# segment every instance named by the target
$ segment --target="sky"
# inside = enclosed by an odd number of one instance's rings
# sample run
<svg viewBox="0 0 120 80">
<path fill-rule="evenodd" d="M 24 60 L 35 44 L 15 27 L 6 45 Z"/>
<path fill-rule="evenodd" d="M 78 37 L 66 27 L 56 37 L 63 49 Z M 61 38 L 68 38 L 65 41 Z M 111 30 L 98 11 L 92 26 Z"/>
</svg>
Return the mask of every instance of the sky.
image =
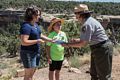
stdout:
<svg viewBox="0 0 120 80">
<path fill-rule="evenodd" d="M 83 1 L 96 2 L 120 2 L 120 0 L 53 0 L 56 1 Z"/>
</svg>

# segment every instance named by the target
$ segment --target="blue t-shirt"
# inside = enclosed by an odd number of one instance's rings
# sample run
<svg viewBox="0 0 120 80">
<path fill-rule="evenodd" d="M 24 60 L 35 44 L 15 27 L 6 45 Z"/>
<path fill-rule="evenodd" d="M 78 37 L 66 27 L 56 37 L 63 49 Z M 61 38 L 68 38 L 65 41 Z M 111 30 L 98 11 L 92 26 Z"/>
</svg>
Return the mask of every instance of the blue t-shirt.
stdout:
<svg viewBox="0 0 120 80">
<path fill-rule="evenodd" d="M 33 40 L 40 39 L 41 31 L 41 30 L 37 23 L 34 24 L 34 26 L 27 22 L 25 22 L 21 24 L 20 33 L 20 35 L 29 35 L 29 40 Z M 21 45 L 21 50 L 27 50 L 37 52 L 40 50 L 40 45 L 41 44 L 37 43 L 36 44 L 28 46 L 25 46 Z"/>
</svg>

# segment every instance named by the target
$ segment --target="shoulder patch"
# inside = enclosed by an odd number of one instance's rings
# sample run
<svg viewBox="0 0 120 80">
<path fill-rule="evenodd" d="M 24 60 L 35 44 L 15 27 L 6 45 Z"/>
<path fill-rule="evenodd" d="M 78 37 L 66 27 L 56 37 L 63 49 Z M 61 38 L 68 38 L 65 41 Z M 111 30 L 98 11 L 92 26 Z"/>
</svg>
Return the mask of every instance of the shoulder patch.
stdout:
<svg viewBox="0 0 120 80">
<path fill-rule="evenodd" d="M 82 28 L 82 32 L 86 32 L 86 27 L 84 25 Z"/>
</svg>

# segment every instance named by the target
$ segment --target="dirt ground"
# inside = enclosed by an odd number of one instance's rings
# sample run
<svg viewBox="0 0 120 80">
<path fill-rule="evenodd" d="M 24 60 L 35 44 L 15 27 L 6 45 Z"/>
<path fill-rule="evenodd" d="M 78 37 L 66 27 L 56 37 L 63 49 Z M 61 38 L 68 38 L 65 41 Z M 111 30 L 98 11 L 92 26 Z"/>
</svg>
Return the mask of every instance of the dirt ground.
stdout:
<svg viewBox="0 0 120 80">
<path fill-rule="evenodd" d="M 90 76 L 89 73 L 87 73 L 85 72 L 89 70 L 89 64 L 85 65 L 84 65 L 79 68 L 81 72 L 81 73 L 68 72 L 68 68 L 62 68 L 60 75 L 61 74 L 60 80 L 90 80 Z M 119 61 L 120 57 L 120 53 L 119 55 L 113 57 L 113 65 L 112 76 L 113 80 L 120 80 L 120 59 Z M 34 79 L 37 80 L 48 80 L 48 68 L 44 68 L 37 70 L 37 71 L 34 76 Z M 23 77 L 18 77 L 20 78 L 15 78 L 11 80 L 23 80 Z"/>
</svg>

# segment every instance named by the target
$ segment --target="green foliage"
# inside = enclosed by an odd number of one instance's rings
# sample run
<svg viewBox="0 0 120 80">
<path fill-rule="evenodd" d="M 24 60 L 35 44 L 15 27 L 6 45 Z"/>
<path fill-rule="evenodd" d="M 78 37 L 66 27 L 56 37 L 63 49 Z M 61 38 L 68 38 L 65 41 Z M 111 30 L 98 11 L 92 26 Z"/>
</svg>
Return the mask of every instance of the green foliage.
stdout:
<svg viewBox="0 0 120 80">
<path fill-rule="evenodd" d="M 12 37 L 14 36 L 10 37 L 9 42 L 7 49 L 6 49 L 9 54 L 10 52 L 10 55 L 16 55 L 17 52 L 19 48 L 20 43 L 18 42 L 20 42 L 18 38 L 16 37 Z"/>
<path fill-rule="evenodd" d="M 9 26 L 4 26 L 4 27 L 0 29 L 0 34 L 1 32 L 0 37 L 0 43 L 1 41 L 0 48 L 0 55 L 1 55 L 6 52 L 9 53 L 11 54 L 9 55 L 16 55 L 16 54 L 18 51 L 19 45 L 20 43 L 18 42 L 20 42 L 18 37 L 19 31 L 19 27 L 20 29 L 19 24 L 12 24 L 14 23 L 7 25 Z"/>
<path fill-rule="evenodd" d="M 22 8 L 24 9 L 29 6 L 35 5 L 42 8 L 43 11 L 50 13 L 62 13 L 66 12 L 69 13 L 73 13 L 73 10 L 76 5 L 82 3 L 87 4 L 89 7 L 91 11 L 92 9 L 95 13 L 105 15 L 119 15 L 120 13 L 120 3 L 116 3 L 110 2 L 106 3 L 108 2 L 75 2 L 71 1 L 73 2 L 69 1 L 64 2 L 62 1 L 54 1 L 38 0 L 0 0 L 1 4 L 0 2 L 0 9 L 5 9 L 9 7 L 18 8 Z"/>
<path fill-rule="evenodd" d="M 7 44 L 8 40 L 8 37 L 1 35 L 0 36 L 0 44 L 1 42 L 0 47 L 0 55 L 1 55 L 6 52 L 7 47 L 8 43 Z"/>
<path fill-rule="evenodd" d="M 82 67 L 82 65 L 90 63 L 90 55 L 87 54 L 83 56 L 77 55 L 79 54 L 74 54 L 74 55 L 68 58 L 68 61 L 71 67 L 80 68 L 81 65 Z"/>
<path fill-rule="evenodd" d="M 45 44 L 41 44 L 40 48 L 41 46 L 40 53 L 40 64 L 38 68 L 46 67 L 47 65 L 46 50 L 46 48 Z"/>
<path fill-rule="evenodd" d="M 77 55 L 73 55 L 75 56 L 71 56 L 69 59 L 70 66 L 75 68 L 79 68 L 81 66 L 80 63 L 79 56 Z"/>
<path fill-rule="evenodd" d="M 6 47 L 0 46 L 0 55 L 3 55 L 1 54 L 6 53 Z"/>
</svg>

